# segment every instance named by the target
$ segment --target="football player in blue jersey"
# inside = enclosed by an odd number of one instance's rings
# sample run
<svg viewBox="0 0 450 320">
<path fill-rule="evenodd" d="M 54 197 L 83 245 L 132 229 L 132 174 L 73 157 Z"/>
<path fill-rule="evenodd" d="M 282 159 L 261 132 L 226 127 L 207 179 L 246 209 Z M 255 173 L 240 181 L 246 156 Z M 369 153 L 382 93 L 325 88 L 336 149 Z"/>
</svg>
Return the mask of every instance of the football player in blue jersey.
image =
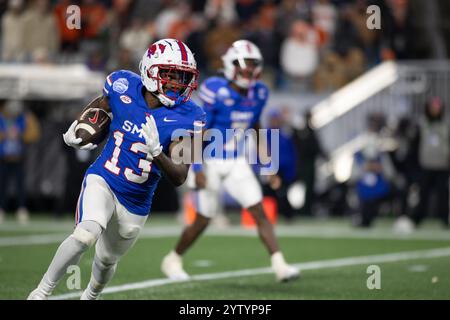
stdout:
<svg viewBox="0 0 450 320">
<path fill-rule="evenodd" d="M 49 267 L 36 289 L 31 292 L 28 299 L 47 299 L 69 266 L 78 264 L 83 253 L 95 243 L 95 254 L 90 282 L 80 298 L 88 300 L 96 299 L 113 276 L 119 259 L 133 246 L 150 212 L 152 197 L 162 173 L 177 187 L 185 182 L 190 164 L 178 163 L 171 158 L 171 151 L 183 138 L 201 130 L 205 122 L 205 112 L 190 100 L 190 95 L 197 86 L 198 72 L 193 54 L 185 44 L 175 39 L 163 39 L 150 46 L 143 56 L 140 66 L 140 76 L 132 72 L 124 70 L 114 72 L 107 77 L 102 95 L 89 104 L 85 109 L 94 107 L 103 109 L 110 113 L 112 120 L 109 127 L 109 136 L 105 146 L 100 155 L 86 172 L 76 210 L 76 225 L 74 231 L 59 247 Z M 75 130 L 78 121 L 75 121 L 63 136 L 66 144 L 74 148 L 92 149 L 97 146 L 91 143 L 80 147 L 81 139 L 76 137 Z"/>
<path fill-rule="evenodd" d="M 211 153 L 210 157 L 205 152 L 203 165 L 193 164 L 193 170 L 195 174 L 195 183 L 190 186 L 196 188 L 196 218 L 192 225 L 185 228 L 175 248 L 163 259 L 161 267 L 163 273 L 171 279 L 178 280 L 184 280 L 189 278 L 182 265 L 182 256 L 205 229 L 218 209 L 219 189 L 221 184 L 226 190 L 242 207 L 247 209 L 254 217 L 257 225 L 260 238 L 271 256 L 271 264 L 278 281 L 286 281 L 297 278 L 300 270 L 287 264 L 278 246 L 272 225 L 266 218 L 262 204 L 262 189 L 242 151 L 246 149 L 238 145 L 245 142 L 243 136 L 234 136 L 228 135 L 223 144 L 223 152 Z M 233 43 L 222 58 L 224 67 L 224 77 L 211 77 L 205 80 L 200 87 L 199 96 L 203 102 L 203 106 L 206 114 L 205 136 L 209 130 L 218 130 L 223 138 L 227 136 L 226 131 L 232 128 L 241 129 L 259 128 L 259 119 L 268 98 L 269 91 L 265 84 L 257 80 L 263 69 L 263 60 L 259 48 L 251 42 L 246 40 L 240 40 Z"/>
</svg>

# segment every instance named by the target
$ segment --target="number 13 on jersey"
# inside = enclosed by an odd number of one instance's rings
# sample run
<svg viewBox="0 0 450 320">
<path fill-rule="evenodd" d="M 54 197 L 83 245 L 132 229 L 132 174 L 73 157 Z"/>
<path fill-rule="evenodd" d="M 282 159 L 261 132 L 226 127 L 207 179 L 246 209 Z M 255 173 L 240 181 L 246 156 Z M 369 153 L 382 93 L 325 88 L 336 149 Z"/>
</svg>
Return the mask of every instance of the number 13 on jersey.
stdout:
<svg viewBox="0 0 450 320">
<path fill-rule="evenodd" d="M 119 159 L 121 152 L 121 148 L 123 141 L 124 137 L 123 133 L 119 131 L 115 131 L 113 135 L 115 142 L 115 147 L 111 158 L 105 162 L 104 167 L 108 170 L 116 175 L 120 175 L 121 169 L 119 166 Z M 126 179 L 131 182 L 140 184 L 144 183 L 148 180 L 149 174 L 151 170 L 151 162 L 145 159 L 139 159 L 138 168 L 143 171 L 139 174 L 130 168 L 126 167 L 123 172 Z M 136 142 L 131 145 L 130 150 L 131 151 L 137 154 L 140 153 L 147 155 L 147 152 L 145 150 L 145 144 L 140 142 Z"/>
</svg>

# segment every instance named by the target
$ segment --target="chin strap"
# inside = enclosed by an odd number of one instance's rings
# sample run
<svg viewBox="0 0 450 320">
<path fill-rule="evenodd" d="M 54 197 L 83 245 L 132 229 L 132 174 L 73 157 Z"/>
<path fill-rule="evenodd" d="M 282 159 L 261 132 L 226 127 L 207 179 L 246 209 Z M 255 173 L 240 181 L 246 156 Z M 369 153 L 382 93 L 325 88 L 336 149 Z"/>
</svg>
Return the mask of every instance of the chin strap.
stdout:
<svg viewBox="0 0 450 320">
<path fill-rule="evenodd" d="M 171 107 L 178 104 L 182 104 L 185 98 L 185 97 L 181 95 L 176 98 L 176 100 L 173 100 L 160 93 L 156 93 L 152 92 L 153 95 L 163 104 L 168 107 Z"/>
<path fill-rule="evenodd" d="M 164 96 L 164 95 L 157 92 L 149 92 L 164 105 L 170 107 L 174 105 L 175 103 L 175 102 L 168 98 Z"/>
</svg>

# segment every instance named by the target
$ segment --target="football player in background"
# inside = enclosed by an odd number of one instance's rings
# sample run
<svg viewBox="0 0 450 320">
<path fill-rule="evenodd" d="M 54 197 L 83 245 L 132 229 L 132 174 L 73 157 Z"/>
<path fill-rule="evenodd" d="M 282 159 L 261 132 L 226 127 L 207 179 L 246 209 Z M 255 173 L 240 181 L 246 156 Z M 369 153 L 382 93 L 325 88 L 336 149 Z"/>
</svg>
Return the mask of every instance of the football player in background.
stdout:
<svg viewBox="0 0 450 320">
<path fill-rule="evenodd" d="M 87 300 L 96 299 L 113 276 L 119 260 L 134 244 L 149 214 L 153 195 L 162 173 L 177 187 L 185 182 L 190 164 L 176 164 L 171 158 L 171 151 L 183 138 L 201 130 L 205 120 L 205 112 L 190 100 L 191 92 L 197 88 L 198 73 L 194 56 L 188 47 L 180 41 L 172 39 L 163 39 L 154 43 L 145 53 L 140 64 L 140 76 L 130 71 L 122 70 L 112 73 L 106 78 L 103 94 L 88 105 L 85 109 L 93 107 L 102 108 L 112 115 L 107 142 L 99 157 L 86 171 L 76 211 L 76 226 L 73 233 L 60 245 L 48 269 L 36 289 L 30 293 L 28 299 L 45 299 L 49 296 L 70 265 L 77 265 L 83 253 L 96 242 L 90 282 L 80 298 Z M 75 148 L 80 148 L 81 138 L 77 138 L 75 132 L 76 120 L 63 136 L 66 144 Z M 89 142 L 80 149 L 93 149 L 97 146 Z M 178 136 L 172 137 L 173 131 L 183 129 Z"/>
<path fill-rule="evenodd" d="M 244 155 L 237 150 L 244 150 L 235 144 L 235 137 L 230 137 L 229 141 L 224 141 L 223 154 L 212 154 L 210 158 L 205 158 L 203 164 L 194 164 L 196 197 L 196 218 L 192 225 L 186 227 L 174 249 L 164 257 L 161 267 L 163 273 L 172 280 L 185 280 L 189 278 L 182 265 L 182 256 L 206 228 L 218 207 L 220 186 L 223 185 L 226 190 L 242 207 L 247 209 L 255 219 L 259 236 L 271 256 L 271 264 L 278 281 L 286 281 L 298 277 L 299 270 L 287 264 L 278 246 L 272 225 L 266 218 L 262 204 L 262 194 L 261 187 Z M 260 116 L 268 98 L 269 91 L 265 84 L 257 80 L 261 73 L 263 60 L 259 48 L 251 42 L 246 40 L 240 40 L 233 43 L 222 58 L 224 66 L 224 77 L 211 77 L 205 80 L 201 86 L 199 96 L 203 102 L 203 106 L 206 113 L 206 129 L 220 130 L 222 137 L 226 136 L 226 130 L 232 128 L 246 129 L 253 128 L 258 129 Z M 236 143 L 244 143 L 243 138 Z M 232 157 L 227 157 L 232 153 Z"/>
</svg>

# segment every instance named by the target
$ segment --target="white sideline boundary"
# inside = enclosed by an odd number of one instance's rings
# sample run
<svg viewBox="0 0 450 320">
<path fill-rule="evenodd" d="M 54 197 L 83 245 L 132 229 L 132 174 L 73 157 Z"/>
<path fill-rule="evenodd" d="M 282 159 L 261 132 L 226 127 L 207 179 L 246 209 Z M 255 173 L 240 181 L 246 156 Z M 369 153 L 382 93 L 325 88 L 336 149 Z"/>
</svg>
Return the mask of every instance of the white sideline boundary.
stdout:
<svg viewBox="0 0 450 320">
<path fill-rule="evenodd" d="M 408 251 L 378 255 L 362 256 L 351 257 L 336 259 L 314 261 L 294 264 L 303 271 L 308 270 L 315 270 L 329 268 L 337 268 L 341 267 L 377 263 L 397 262 L 402 261 L 418 259 L 429 259 L 450 256 L 450 247 L 443 248 L 415 251 Z M 271 268 L 255 268 L 224 272 L 201 274 L 191 276 L 191 280 L 183 281 L 177 281 L 166 279 L 155 279 L 108 287 L 103 291 L 103 295 L 108 294 L 156 287 L 176 283 L 180 283 L 192 281 L 203 281 L 223 279 L 256 275 L 268 274 L 273 272 Z M 82 291 L 68 293 L 50 297 L 51 300 L 62 300 L 81 297 Z"/>
<path fill-rule="evenodd" d="M 293 227 L 285 226 L 275 228 L 276 236 L 287 237 L 303 238 L 307 237 L 329 239 L 337 238 L 342 239 L 369 239 L 392 240 L 422 240 L 445 241 L 450 241 L 450 233 L 447 231 L 418 230 L 410 234 L 397 234 L 388 229 L 374 230 L 356 230 L 349 227 L 336 227 L 326 226 L 322 227 L 308 226 L 297 226 Z M 8 236 L 2 237 L 0 232 L 0 247 L 24 246 L 29 245 L 44 245 L 60 243 L 73 231 L 69 229 L 62 233 L 56 233 L 18 236 Z M 139 239 L 146 239 L 168 237 L 177 237 L 181 234 L 182 226 L 158 226 L 156 227 L 147 227 L 142 230 Z M 244 236 L 252 237 L 257 236 L 256 230 L 249 230 L 238 227 L 231 227 L 227 229 L 219 229 L 212 227 L 205 232 L 205 236 Z"/>
</svg>

